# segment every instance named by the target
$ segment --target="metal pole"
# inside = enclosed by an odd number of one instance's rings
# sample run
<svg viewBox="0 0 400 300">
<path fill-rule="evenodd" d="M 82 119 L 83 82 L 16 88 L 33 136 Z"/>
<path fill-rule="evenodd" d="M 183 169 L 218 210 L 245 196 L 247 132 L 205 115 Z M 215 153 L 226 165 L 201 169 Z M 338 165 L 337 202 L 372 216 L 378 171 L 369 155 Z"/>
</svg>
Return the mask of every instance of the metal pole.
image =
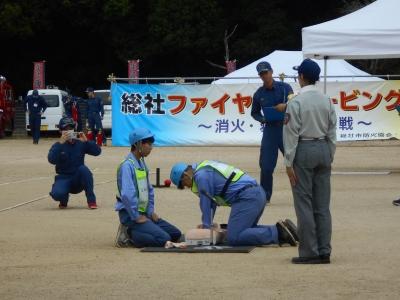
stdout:
<svg viewBox="0 0 400 300">
<path fill-rule="evenodd" d="M 328 93 L 327 92 L 327 61 L 328 57 L 326 56 L 324 56 L 324 94 Z"/>
</svg>

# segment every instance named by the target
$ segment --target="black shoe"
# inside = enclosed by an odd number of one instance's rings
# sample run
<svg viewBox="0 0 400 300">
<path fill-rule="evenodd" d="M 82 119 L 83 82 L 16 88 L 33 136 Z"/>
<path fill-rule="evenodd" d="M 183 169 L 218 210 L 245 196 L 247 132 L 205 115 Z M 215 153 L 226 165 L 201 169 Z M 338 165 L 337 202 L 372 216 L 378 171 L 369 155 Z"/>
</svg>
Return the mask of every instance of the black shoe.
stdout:
<svg viewBox="0 0 400 300">
<path fill-rule="evenodd" d="M 398 206 L 400 206 L 400 199 L 396 199 L 398 200 L 394 200 L 393 203 L 392 201 L 393 205 Z"/>
<path fill-rule="evenodd" d="M 294 238 L 297 242 L 299 242 L 299 238 L 297 232 L 297 226 L 289 219 L 285 219 L 283 222 L 286 227 L 287 227 Z"/>
<path fill-rule="evenodd" d="M 316 256 L 314 257 L 296 257 L 292 258 L 292 263 L 295 264 L 329 264 L 330 262 L 330 257 L 328 256 Z"/>
<path fill-rule="evenodd" d="M 280 246 L 284 244 L 289 244 L 292 246 L 296 246 L 297 244 L 295 239 L 288 228 L 286 226 L 282 220 L 279 220 L 276 224 L 277 229 L 278 233 L 278 238 L 279 244 Z"/>
<path fill-rule="evenodd" d="M 330 264 L 330 254 L 326 254 L 324 255 L 320 255 L 320 259 L 322 264 Z"/>
</svg>

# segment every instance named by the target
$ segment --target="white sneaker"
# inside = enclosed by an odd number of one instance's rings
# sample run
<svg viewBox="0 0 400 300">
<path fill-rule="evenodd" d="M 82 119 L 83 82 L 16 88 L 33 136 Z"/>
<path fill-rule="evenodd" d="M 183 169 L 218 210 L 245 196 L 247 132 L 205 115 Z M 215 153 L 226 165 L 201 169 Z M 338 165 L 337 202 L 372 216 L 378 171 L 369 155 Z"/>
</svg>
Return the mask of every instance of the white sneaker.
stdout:
<svg viewBox="0 0 400 300">
<path fill-rule="evenodd" d="M 120 224 L 118 228 L 117 234 L 115 240 L 115 247 L 122 248 L 130 247 L 134 247 L 133 243 L 129 236 L 127 231 L 128 227 L 122 224 Z"/>
</svg>

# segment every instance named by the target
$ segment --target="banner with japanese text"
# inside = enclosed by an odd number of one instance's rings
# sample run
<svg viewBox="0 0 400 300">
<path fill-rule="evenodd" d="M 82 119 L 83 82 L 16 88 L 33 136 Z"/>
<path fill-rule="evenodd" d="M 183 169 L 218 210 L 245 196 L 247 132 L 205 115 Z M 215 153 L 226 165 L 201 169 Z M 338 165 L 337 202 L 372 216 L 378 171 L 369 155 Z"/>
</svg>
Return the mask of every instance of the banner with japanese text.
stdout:
<svg viewBox="0 0 400 300">
<path fill-rule="evenodd" d="M 192 145 L 259 145 L 262 136 L 261 125 L 251 117 L 250 110 L 253 92 L 258 88 L 258 84 L 232 85 L 227 86 L 211 85 L 171 85 L 123 84 L 113 83 L 111 88 L 112 102 L 112 133 L 113 145 L 120 146 L 129 146 L 128 138 L 129 132 L 136 127 L 145 127 L 151 130 L 156 136 L 156 145 L 161 146 Z"/>
<path fill-rule="evenodd" d="M 33 89 L 45 89 L 45 61 L 37 61 L 39 62 L 34 62 L 33 73 Z"/>
<path fill-rule="evenodd" d="M 400 105 L 400 81 L 396 80 L 394 81 L 366 82 L 356 82 L 346 83 L 342 82 L 330 83 L 327 86 L 327 93 L 331 98 L 337 114 L 337 141 L 373 140 L 380 139 L 400 138 L 400 117 L 395 107 Z M 321 88 L 322 83 L 318 84 Z"/>
<path fill-rule="evenodd" d="M 112 102 L 112 131 L 113 145 L 120 146 L 129 146 L 128 137 L 130 131 L 136 127 L 146 127 L 156 134 L 156 145 L 160 146 L 195 145 L 260 145 L 262 134 L 262 125 L 251 117 L 252 96 L 260 85 L 256 84 L 200 85 L 125 84 L 113 83 L 111 88 Z M 327 93 L 331 98 L 337 114 L 337 135 L 338 141 L 363 140 L 400 138 L 400 118 L 395 108 L 400 102 L 400 81 L 383 81 L 379 82 L 343 82 L 327 83 Z M 301 88 L 296 84 L 291 84 L 295 93 Z M 324 83 L 318 83 L 317 87 L 322 90 Z"/>
</svg>

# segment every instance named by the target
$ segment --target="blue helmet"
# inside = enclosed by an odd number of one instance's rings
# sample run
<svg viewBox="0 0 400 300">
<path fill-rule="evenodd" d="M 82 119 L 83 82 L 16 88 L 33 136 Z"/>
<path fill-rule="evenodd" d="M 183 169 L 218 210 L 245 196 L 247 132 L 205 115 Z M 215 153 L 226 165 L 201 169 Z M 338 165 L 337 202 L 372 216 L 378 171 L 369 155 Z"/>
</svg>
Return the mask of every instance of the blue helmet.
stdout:
<svg viewBox="0 0 400 300">
<path fill-rule="evenodd" d="M 32 91 L 32 96 L 34 97 L 38 97 L 39 96 L 38 89 L 37 91 L 36 89 Z"/>
<path fill-rule="evenodd" d="M 184 172 L 188 167 L 188 164 L 180 162 L 181 163 L 177 163 L 172 167 L 170 175 L 171 181 L 178 187 L 180 187 L 180 183 Z"/>
<path fill-rule="evenodd" d="M 135 128 L 129 135 L 129 139 L 130 145 L 134 145 L 138 142 L 145 139 L 153 137 L 154 139 L 154 135 L 149 129 L 145 128 Z"/>
<path fill-rule="evenodd" d="M 60 119 L 59 124 L 59 129 L 62 130 L 63 130 L 69 126 L 74 128 L 75 126 L 75 122 L 72 118 L 68 117 L 64 117 Z"/>
</svg>

